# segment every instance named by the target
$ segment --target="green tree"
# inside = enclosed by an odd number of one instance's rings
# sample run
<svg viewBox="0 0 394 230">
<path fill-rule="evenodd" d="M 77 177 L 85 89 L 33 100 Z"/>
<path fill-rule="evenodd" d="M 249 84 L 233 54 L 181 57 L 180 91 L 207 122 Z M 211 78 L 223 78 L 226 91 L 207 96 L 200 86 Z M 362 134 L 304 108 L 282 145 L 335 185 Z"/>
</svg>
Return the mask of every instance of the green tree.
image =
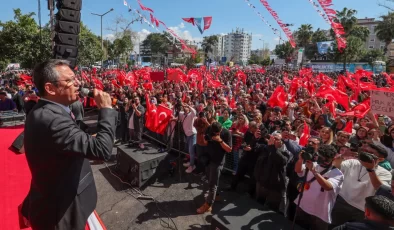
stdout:
<svg viewBox="0 0 394 230">
<path fill-rule="evenodd" d="M 359 26 L 357 24 L 356 10 L 344 8 L 342 11 L 337 11 L 337 18 L 333 20 L 336 22 L 340 22 L 344 28 L 345 32 L 344 37 L 347 42 L 347 46 L 344 50 L 340 51 L 338 49 L 337 43 L 335 40 L 333 47 L 333 53 L 330 53 L 329 56 L 334 62 L 343 62 L 344 71 L 346 68 L 346 64 L 353 61 L 356 61 L 363 57 L 366 51 L 365 52 L 364 44 L 370 34 L 368 28 Z M 335 37 L 333 30 L 331 30 L 332 37 Z"/>
<path fill-rule="evenodd" d="M 150 52 L 153 54 L 166 54 L 169 49 L 171 44 L 170 43 L 168 39 L 166 38 L 164 34 L 160 33 L 152 33 L 147 36 L 147 37 L 142 43 L 145 48 L 150 48 Z"/>
<path fill-rule="evenodd" d="M 368 62 L 369 65 L 372 66 L 372 70 L 373 69 L 375 61 L 385 61 L 385 57 L 384 52 L 380 49 L 370 49 L 365 53 L 363 58 L 361 59 L 363 60 L 367 62 Z"/>
<path fill-rule="evenodd" d="M 324 41 L 328 41 L 330 39 L 327 35 L 325 31 L 322 30 L 321 31 L 319 27 L 313 34 L 312 37 L 312 43 L 322 42 Z"/>
<path fill-rule="evenodd" d="M 278 45 L 275 47 L 274 52 L 279 58 L 284 59 L 286 63 L 289 63 L 293 54 L 295 50 L 291 45 L 289 42 L 285 42 L 285 43 Z"/>
<path fill-rule="evenodd" d="M 209 52 L 213 52 L 214 47 L 218 42 L 218 37 L 215 35 L 211 35 L 213 36 L 204 37 L 203 41 L 201 45 L 203 49 L 205 54 L 205 58 L 207 59 L 208 58 L 208 54 Z"/>
<path fill-rule="evenodd" d="M 89 66 L 93 64 L 98 61 L 101 61 L 103 57 L 104 52 L 101 48 L 101 41 L 99 37 L 94 34 L 81 22 L 81 30 L 79 35 L 78 54 L 77 61 L 78 65 L 85 66 Z"/>
<path fill-rule="evenodd" d="M 394 38 L 394 12 L 392 12 L 382 16 L 381 15 L 382 21 L 379 22 L 376 28 L 376 31 L 378 39 L 385 42 L 384 54 L 385 53 L 386 54 L 388 50 L 388 47 L 391 43 Z"/>
<path fill-rule="evenodd" d="M 306 47 L 312 40 L 313 32 L 312 28 L 313 29 L 312 25 L 308 24 L 302 24 L 298 29 L 296 32 L 296 39 L 299 47 Z"/>
<path fill-rule="evenodd" d="M 0 50 L 0 68 L 4 68 L 9 62 L 20 63 L 23 68 L 32 68 L 37 63 L 43 60 L 50 58 L 51 54 L 51 50 L 50 35 L 48 26 L 42 28 L 40 34 L 40 29 L 33 17 L 35 13 L 22 14 L 21 9 L 14 9 L 14 20 L 3 22 L 0 21 L 0 43 L 2 48 Z M 40 42 L 42 37 L 42 43 Z"/>
<path fill-rule="evenodd" d="M 329 41 L 331 38 L 328 37 L 325 31 L 322 30 L 321 31 L 319 27 L 313 34 L 311 39 L 312 43 L 306 46 L 305 49 L 305 54 L 308 59 L 313 59 L 318 52 L 317 42 Z"/>
<path fill-rule="evenodd" d="M 259 63 L 264 66 L 269 66 L 271 63 L 271 59 L 268 57 L 264 59 Z"/>
<path fill-rule="evenodd" d="M 254 54 L 251 54 L 249 61 L 248 59 L 248 64 L 260 64 L 261 60 L 262 61 L 261 57 L 253 53 Z"/>
<path fill-rule="evenodd" d="M 365 55 L 364 41 L 358 37 L 350 36 L 347 39 L 347 47 L 341 52 L 339 52 L 337 46 L 336 42 L 334 42 L 333 47 L 333 53 L 329 54 L 329 56 L 334 62 L 339 63 L 337 62 L 342 62 L 344 66 L 344 70 L 346 69 L 346 65 L 347 63 L 359 60 Z"/>
<path fill-rule="evenodd" d="M 124 58 L 124 62 L 122 63 L 126 63 L 128 58 L 129 57 L 132 50 L 133 50 L 132 35 L 132 31 L 128 30 L 125 30 L 119 37 L 114 40 L 113 44 L 113 48 L 114 56 L 119 58 L 119 62 L 120 61 L 122 56 Z"/>
</svg>

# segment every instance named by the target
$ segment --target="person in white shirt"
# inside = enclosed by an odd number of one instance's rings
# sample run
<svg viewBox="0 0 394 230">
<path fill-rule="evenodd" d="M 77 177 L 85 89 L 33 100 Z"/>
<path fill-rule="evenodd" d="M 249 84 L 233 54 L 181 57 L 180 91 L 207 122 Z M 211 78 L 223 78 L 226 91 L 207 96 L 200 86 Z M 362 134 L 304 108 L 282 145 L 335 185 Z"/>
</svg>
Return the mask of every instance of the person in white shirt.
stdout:
<svg viewBox="0 0 394 230">
<path fill-rule="evenodd" d="M 379 146 L 370 143 L 368 144 L 363 144 L 357 153 L 349 151 L 340 158 L 335 159 L 334 164 L 337 167 L 343 172 L 345 180 L 344 181 L 342 190 L 340 192 L 332 212 L 332 223 L 330 229 L 348 222 L 361 221 L 364 219 L 365 213 L 364 215 L 365 198 L 369 196 L 373 196 L 378 188 L 382 185 L 389 185 L 391 181 L 391 174 L 385 169 L 379 166 L 379 162 L 383 161 L 382 155 L 387 155 L 386 150 Z M 375 156 L 375 157 L 368 161 L 355 159 L 344 160 L 344 157 L 361 157 L 358 155 L 366 155 L 361 153 L 368 153 Z"/>
<path fill-rule="evenodd" d="M 196 114 L 196 110 L 189 105 L 187 104 L 182 104 L 183 106 L 183 110 L 179 114 L 180 121 L 182 122 L 183 128 L 186 138 L 186 149 L 190 155 L 190 161 L 184 164 L 185 168 L 187 166 L 186 173 L 191 173 L 196 167 L 194 163 L 195 159 L 195 155 L 196 137 L 197 131 L 193 125 L 195 120 L 197 116 Z"/>
<path fill-rule="evenodd" d="M 334 166 L 332 164 L 334 158 L 337 152 L 334 146 L 328 145 L 321 145 L 317 152 L 317 162 L 304 161 L 301 153 L 295 167 L 295 171 L 301 177 L 305 177 L 305 172 L 307 171 L 303 194 L 297 211 L 296 222 L 297 224 L 306 229 L 321 230 L 327 230 L 331 221 L 331 212 L 338 194 L 342 187 L 344 176 L 342 172 Z M 300 196 L 294 202 L 298 203 Z"/>
</svg>

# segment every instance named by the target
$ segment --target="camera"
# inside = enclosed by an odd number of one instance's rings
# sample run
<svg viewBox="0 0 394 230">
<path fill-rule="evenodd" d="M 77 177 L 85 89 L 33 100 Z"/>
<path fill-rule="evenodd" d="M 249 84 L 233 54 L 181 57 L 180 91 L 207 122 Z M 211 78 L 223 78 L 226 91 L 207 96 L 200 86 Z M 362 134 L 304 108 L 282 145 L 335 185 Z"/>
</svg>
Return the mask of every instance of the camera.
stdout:
<svg viewBox="0 0 394 230">
<path fill-rule="evenodd" d="M 203 118 L 207 116 L 207 113 L 204 111 L 200 111 L 202 112 L 199 112 L 198 116 L 199 118 Z"/>
<path fill-rule="evenodd" d="M 365 152 L 359 152 L 358 157 L 359 160 L 365 162 L 372 163 L 379 158 L 373 154 L 372 154 Z"/>
<path fill-rule="evenodd" d="M 304 160 L 307 161 L 314 161 L 314 148 L 310 146 L 307 146 L 309 147 L 305 147 L 301 152 L 301 155 Z"/>
</svg>

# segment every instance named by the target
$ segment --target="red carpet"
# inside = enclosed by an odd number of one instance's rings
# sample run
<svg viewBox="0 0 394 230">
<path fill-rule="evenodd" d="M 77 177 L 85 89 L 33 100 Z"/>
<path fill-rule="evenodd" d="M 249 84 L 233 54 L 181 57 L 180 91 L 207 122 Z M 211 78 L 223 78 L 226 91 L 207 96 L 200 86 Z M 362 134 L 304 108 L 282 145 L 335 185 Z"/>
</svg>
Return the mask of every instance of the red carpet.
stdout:
<svg viewBox="0 0 394 230">
<path fill-rule="evenodd" d="M 0 128 L 0 200 L 1 198 L 0 207 L 0 229 L 13 230 L 19 229 L 18 214 L 18 205 L 22 203 L 23 200 L 28 192 L 30 185 L 31 176 L 24 153 L 17 155 L 8 149 L 9 148 L 18 135 L 23 131 L 23 127 L 9 127 L 5 128 Z"/>
</svg>

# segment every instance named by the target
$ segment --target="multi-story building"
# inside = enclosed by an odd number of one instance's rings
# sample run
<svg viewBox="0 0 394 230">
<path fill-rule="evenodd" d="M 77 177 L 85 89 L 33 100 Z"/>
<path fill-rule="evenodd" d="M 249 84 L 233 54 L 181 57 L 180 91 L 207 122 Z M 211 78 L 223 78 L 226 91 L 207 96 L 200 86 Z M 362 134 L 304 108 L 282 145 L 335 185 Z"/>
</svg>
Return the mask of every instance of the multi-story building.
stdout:
<svg viewBox="0 0 394 230">
<path fill-rule="evenodd" d="M 218 39 L 218 41 L 216 45 L 214 46 L 211 58 L 212 58 L 216 61 L 221 61 L 224 56 L 225 43 L 225 40 L 223 35 L 217 35 Z"/>
<path fill-rule="evenodd" d="M 375 18 L 365 18 L 363 19 L 358 19 L 357 22 L 358 25 L 368 28 L 370 32 L 368 39 L 365 42 L 365 48 L 368 49 L 379 49 L 383 50 L 385 47 L 385 42 L 378 39 L 376 33 L 376 26 L 378 25 L 379 21 L 375 20 Z"/>
<path fill-rule="evenodd" d="M 234 30 L 230 33 L 224 36 L 224 55 L 227 59 L 227 61 L 230 61 L 241 64 L 246 65 L 251 55 L 252 37 L 252 35 L 244 32 L 244 30 L 242 29 L 237 28 L 234 32 Z"/>
</svg>

